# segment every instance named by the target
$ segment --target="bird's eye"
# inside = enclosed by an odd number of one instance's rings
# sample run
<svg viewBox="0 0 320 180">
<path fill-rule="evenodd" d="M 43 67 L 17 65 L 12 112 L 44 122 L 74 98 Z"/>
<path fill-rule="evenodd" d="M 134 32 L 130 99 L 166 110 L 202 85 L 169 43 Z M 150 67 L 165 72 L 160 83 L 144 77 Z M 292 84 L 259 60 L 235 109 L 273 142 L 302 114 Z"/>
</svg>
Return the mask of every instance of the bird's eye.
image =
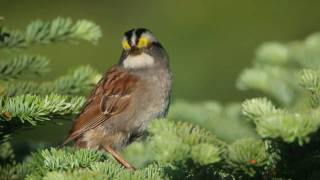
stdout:
<svg viewBox="0 0 320 180">
<path fill-rule="evenodd" d="M 142 48 L 147 46 L 150 42 L 148 38 L 144 37 L 140 37 L 137 45 L 138 48 Z"/>
<path fill-rule="evenodd" d="M 122 45 L 123 49 L 128 50 L 131 48 L 127 39 L 125 39 L 122 41 Z"/>
</svg>

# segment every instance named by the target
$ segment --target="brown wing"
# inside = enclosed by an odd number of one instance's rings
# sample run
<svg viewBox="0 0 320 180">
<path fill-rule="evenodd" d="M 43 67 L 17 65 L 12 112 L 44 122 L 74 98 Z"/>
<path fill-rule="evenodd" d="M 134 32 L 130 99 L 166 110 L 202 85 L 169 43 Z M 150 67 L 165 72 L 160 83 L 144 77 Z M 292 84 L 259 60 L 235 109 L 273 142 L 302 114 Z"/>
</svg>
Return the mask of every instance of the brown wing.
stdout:
<svg viewBox="0 0 320 180">
<path fill-rule="evenodd" d="M 78 116 L 75 120 L 72 128 L 67 138 L 64 140 L 63 145 L 64 145 L 80 136 L 85 132 L 91 129 L 96 127 L 107 120 L 111 117 L 124 111 L 128 104 L 130 103 L 131 93 L 133 91 L 138 80 L 137 76 L 130 74 L 124 71 L 121 67 L 117 66 L 113 66 L 104 76 L 98 83 L 95 88 L 91 93 Z"/>
</svg>

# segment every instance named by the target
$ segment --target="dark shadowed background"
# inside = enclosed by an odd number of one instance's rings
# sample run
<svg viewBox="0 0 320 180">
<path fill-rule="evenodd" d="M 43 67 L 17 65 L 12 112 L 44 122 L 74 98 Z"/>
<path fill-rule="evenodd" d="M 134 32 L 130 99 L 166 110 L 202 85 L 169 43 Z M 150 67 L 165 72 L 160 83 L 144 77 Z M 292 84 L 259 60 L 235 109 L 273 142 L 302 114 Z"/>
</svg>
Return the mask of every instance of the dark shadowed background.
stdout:
<svg viewBox="0 0 320 180">
<path fill-rule="evenodd" d="M 320 1 L 314 0 L 305 1 L 297 0 L 271 0 L 267 1 L 249 0 L 236 1 L 232 0 L 172 0 L 150 1 L 146 0 L 124 1 L 93 0 L 89 1 L 77 0 L 63 0 L 48 1 L 40 0 L 0 0 L 0 15 L 5 17 L 4 24 L 12 29 L 25 27 L 31 20 L 39 19 L 50 20 L 58 16 L 80 19 L 84 18 L 92 20 L 102 27 L 103 37 L 95 47 L 90 44 L 82 43 L 76 46 L 64 44 L 60 44 L 31 48 L 27 52 L 37 53 L 50 57 L 52 70 L 48 77 L 49 79 L 64 73 L 73 67 L 83 64 L 89 64 L 102 72 L 118 61 L 121 50 L 121 41 L 123 33 L 130 28 L 139 27 L 145 27 L 152 30 L 170 54 L 172 68 L 174 75 L 174 99 L 184 99 L 192 101 L 217 100 L 224 102 L 237 101 L 253 96 L 252 92 L 241 92 L 235 88 L 235 82 L 241 70 L 250 65 L 256 48 L 260 43 L 268 41 L 278 41 L 285 42 L 303 38 L 313 32 L 320 30 Z"/>
</svg>

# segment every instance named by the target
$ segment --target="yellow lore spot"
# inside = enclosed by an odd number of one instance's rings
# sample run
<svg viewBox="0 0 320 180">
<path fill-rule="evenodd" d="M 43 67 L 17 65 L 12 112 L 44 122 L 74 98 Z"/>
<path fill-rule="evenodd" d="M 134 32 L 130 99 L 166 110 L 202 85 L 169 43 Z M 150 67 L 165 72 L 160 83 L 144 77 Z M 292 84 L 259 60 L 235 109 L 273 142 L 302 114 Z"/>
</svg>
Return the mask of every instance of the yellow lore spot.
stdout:
<svg viewBox="0 0 320 180">
<path fill-rule="evenodd" d="M 142 36 L 142 38 L 141 36 L 138 42 L 137 47 L 140 48 L 146 47 L 149 43 L 150 42 L 148 38 Z"/>
<path fill-rule="evenodd" d="M 127 40 L 126 39 L 122 41 L 122 46 L 125 50 L 129 50 L 130 48 L 130 46 Z"/>
</svg>

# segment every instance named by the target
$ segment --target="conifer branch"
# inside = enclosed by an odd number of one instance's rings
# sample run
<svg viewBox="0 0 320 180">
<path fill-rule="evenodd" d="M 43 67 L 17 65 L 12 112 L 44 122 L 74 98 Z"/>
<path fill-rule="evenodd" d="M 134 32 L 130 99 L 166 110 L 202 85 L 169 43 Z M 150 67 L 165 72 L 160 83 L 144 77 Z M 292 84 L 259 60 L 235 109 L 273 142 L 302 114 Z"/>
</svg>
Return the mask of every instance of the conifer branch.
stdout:
<svg viewBox="0 0 320 180">
<path fill-rule="evenodd" d="M 93 69 L 89 66 L 83 66 L 78 68 L 66 75 L 62 76 L 51 82 L 40 83 L 21 81 L 16 82 L 12 83 L 13 82 L 0 83 L 2 87 L 2 91 L 0 91 L 0 95 L 5 96 L 14 96 L 24 94 L 35 94 L 44 95 L 50 93 L 55 93 L 65 95 L 80 95 L 88 92 L 89 89 L 100 79 L 100 75 Z"/>
<path fill-rule="evenodd" d="M 6 134 L 24 126 L 33 126 L 38 124 L 44 121 L 50 121 L 58 119 L 62 119 L 75 114 L 79 111 L 85 99 L 82 97 L 70 97 L 53 94 L 42 97 L 27 94 L 14 97 L 4 97 L 0 98 L 0 132 Z"/>
<path fill-rule="evenodd" d="M 101 152 L 89 149 L 83 149 L 77 150 L 72 148 L 68 148 L 60 149 L 51 148 L 45 150 L 39 151 L 33 155 L 25 165 L 38 170 L 32 172 L 28 176 L 31 180 L 32 178 L 39 179 L 45 178 L 50 179 L 58 179 L 62 177 L 70 179 L 79 179 L 79 177 L 86 179 L 91 179 L 95 177 L 101 179 L 132 179 L 136 180 L 145 179 L 161 179 L 163 176 L 163 168 L 155 164 L 147 167 L 143 169 L 132 172 L 124 169 L 118 163 L 113 160 L 108 158 L 106 154 Z"/>
<path fill-rule="evenodd" d="M 256 51 L 256 56 L 255 61 L 259 64 L 269 65 L 276 66 L 282 66 L 287 65 L 291 63 L 290 60 L 290 52 L 289 48 L 285 45 L 281 43 L 275 42 L 268 42 L 261 45 L 260 45 Z"/>
<path fill-rule="evenodd" d="M 268 154 L 264 145 L 262 141 L 251 139 L 244 139 L 237 141 L 228 147 L 228 149 L 226 155 L 226 161 L 229 166 L 234 170 L 232 171 L 243 171 L 251 176 L 255 175 L 255 167 L 262 167 L 267 164 L 268 156 Z"/>
<path fill-rule="evenodd" d="M 221 154 L 227 145 L 219 140 L 209 132 L 191 124 L 187 123 L 168 121 L 160 119 L 161 120 L 154 120 L 149 127 L 150 137 L 144 142 L 134 144 L 126 148 L 125 153 L 127 155 L 134 151 L 134 156 L 128 156 L 129 160 L 135 157 L 139 157 L 140 161 L 140 165 L 147 162 L 154 161 L 160 162 L 160 163 L 185 166 L 187 162 L 184 160 L 189 159 L 193 161 L 193 163 L 200 164 L 204 166 L 211 164 L 217 163 L 221 161 Z M 206 154 L 202 154 L 205 150 Z"/>
<path fill-rule="evenodd" d="M 94 69 L 89 66 L 83 66 L 76 69 L 72 72 L 66 75 L 59 78 L 52 82 L 44 83 L 41 87 L 43 92 L 49 92 L 62 94 L 69 95 L 73 95 L 86 93 L 89 90 L 98 82 L 101 77 L 101 75 L 97 73 Z"/>
<path fill-rule="evenodd" d="M 32 56 L 22 55 L 16 57 L 9 61 L 1 61 L 0 64 L 0 80 L 7 80 L 34 75 L 40 75 L 48 71 L 48 67 L 49 61 L 47 58 L 40 56 Z"/>
<path fill-rule="evenodd" d="M 14 155 L 12 146 L 10 142 L 10 140 L 13 138 L 9 135 L 4 135 L 0 140 L 0 158 L 1 162 L 0 164 L 7 162 L 13 161 L 14 159 Z M 2 135 L 1 133 L 0 131 L 0 135 Z"/>
<path fill-rule="evenodd" d="M 196 178 L 198 174 L 191 169 L 197 167 L 200 169 L 205 170 L 209 177 L 219 176 L 222 177 L 228 177 L 238 173 L 242 175 L 255 176 L 262 169 L 266 171 L 278 161 L 278 154 L 270 151 L 263 141 L 251 138 L 237 141 L 231 145 L 227 145 L 219 141 L 209 133 L 199 128 L 188 123 L 165 121 L 158 120 L 152 123 L 149 128 L 151 135 L 144 143 L 135 143 L 126 148 L 125 153 L 132 162 L 138 162 L 133 158 L 138 156 L 138 160 L 147 156 L 146 162 L 151 162 L 155 160 L 164 164 L 169 164 L 175 168 L 182 170 L 183 167 L 187 167 L 186 171 L 190 171 Z M 215 169 L 205 169 L 209 167 L 214 165 Z M 129 153 L 135 153 L 131 155 L 131 157 Z"/>
<path fill-rule="evenodd" d="M 250 119 L 255 121 L 259 121 L 261 117 L 276 113 L 276 109 L 272 102 L 270 101 L 266 98 L 253 98 L 255 99 L 245 100 L 242 104 L 242 113 Z"/>
<path fill-rule="evenodd" d="M 244 120 L 244 119 L 241 115 L 241 103 L 230 103 L 224 105 L 218 102 L 214 101 L 209 101 L 197 103 L 193 103 L 185 101 L 179 100 L 172 104 L 168 115 L 168 119 L 176 121 L 182 121 L 198 125 L 216 135 L 220 139 L 228 142 L 232 142 L 240 137 L 252 137 L 256 136 L 256 135 L 249 122 Z M 229 133 L 224 133 L 230 129 L 230 128 L 234 130 Z M 241 128 L 237 127 L 241 126 Z"/>
<path fill-rule="evenodd" d="M 0 85 L 0 96 L 9 96 L 9 97 L 26 94 L 41 94 L 39 93 L 40 91 L 42 92 L 41 88 L 39 84 L 34 82 L 18 81 L 14 81 L 16 82 L 1 82 Z"/>
<path fill-rule="evenodd" d="M 12 49 L 23 48 L 36 44 L 46 44 L 64 41 L 78 41 L 83 40 L 88 41 L 92 43 L 96 43 L 101 36 L 101 31 L 99 27 L 91 21 L 85 20 L 79 20 L 74 23 L 70 18 L 63 18 L 59 17 L 50 22 L 46 22 L 41 20 L 37 20 L 30 23 L 27 27 L 25 31 L 11 31 L 5 28 L 0 28 L 0 48 L 8 48 Z"/>
<path fill-rule="evenodd" d="M 297 82 L 295 80 L 299 77 L 295 72 L 281 67 L 263 66 L 256 66 L 252 68 L 244 70 L 240 76 L 237 83 L 237 87 L 242 90 L 246 90 L 251 89 L 260 91 L 275 98 L 277 100 L 284 105 L 289 105 L 293 103 L 297 99 L 295 99 L 300 90 Z"/>
<path fill-rule="evenodd" d="M 192 156 L 192 151 L 199 151 L 199 147 L 193 145 L 200 144 L 206 145 L 210 144 L 214 149 L 210 155 L 212 161 L 208 162 L 209 163 L 219 162 L 220 158 L 221 149 L 224 149 L 225 144 L 217 139 L 217 138 L 207 131 L 199 128 L 188 123 L 184 123 L 178 122 L 176 123 L 168 121 L 169 122 L 159 120 L 154 122 L 152 126 L 150 126 L 150 133 L 154 135 L 150 141 L 151 142 L 150 147 L 156 154 L 156 159 L 161 162 L 173 162 L 178 161 L 184 159 L 188 156 L 191 158 L 198 158 L 198 156 Z M 193 160 L 203 162 L 201 158 Z M 196 148 L 195 150 L 192 148 Z"/>
<path fill-rule="evenodd" d="M 300 85 L 304 88 L 309 91 L 311 95 L 310 100 L 312 107 L 317 108 L 315 107 L 319 107 L 320 103 L 320 73 L 316 71 L 308 69 L 304 69 L 301 73 Z"/>
<path fill-rule="evenodd" d="M 263 117 L 256 125 L 257 127 L 257 131 L 261 137 L 268 138 L 273 138 L 275 139 L 280 137 L 286 142 L 291 143 L 297 141 L 301 145 L 310 142 L 310 136 L 318 130 L 320 126 L 320 120 L 318 119 L 319 115 L 320 115 L 318 111 L 312 111 L 304 113 L 292 113 L 285 111 L 278 111 L 277 113 L 272 115 Z"/>
<path fill-rule="evenodd" d="M 320 111 L 317 109 L 312 109 L 308 111 L 298 112 L 291 112 L 286 110 L 280 109 L 276 109 L 272 103 L 264 98 L 258 98 L 256 99 L 248 100 L 243 103 L 243 113 L 250 119 L 252 119 L 256 126 L 259 135 L 264 138 L 282 138 L 286 142 L 291 143 L 297 141 L 301 145 L 309 141 L 311 135 L 319 129 L 320 125 L 320 121 L 318 117 L 320 116 Z"/>
<path fill-rule="evenodd" d="M 29 167 L 25 165 L 25 163 L 15 163 L 11 164 L 7 164 L 2 166 L 0 166 L 0 178 L 6 180 L 15 180 L 24 179 L 28 173 L 29 174 L 32 171 Z"/>
</svg>

